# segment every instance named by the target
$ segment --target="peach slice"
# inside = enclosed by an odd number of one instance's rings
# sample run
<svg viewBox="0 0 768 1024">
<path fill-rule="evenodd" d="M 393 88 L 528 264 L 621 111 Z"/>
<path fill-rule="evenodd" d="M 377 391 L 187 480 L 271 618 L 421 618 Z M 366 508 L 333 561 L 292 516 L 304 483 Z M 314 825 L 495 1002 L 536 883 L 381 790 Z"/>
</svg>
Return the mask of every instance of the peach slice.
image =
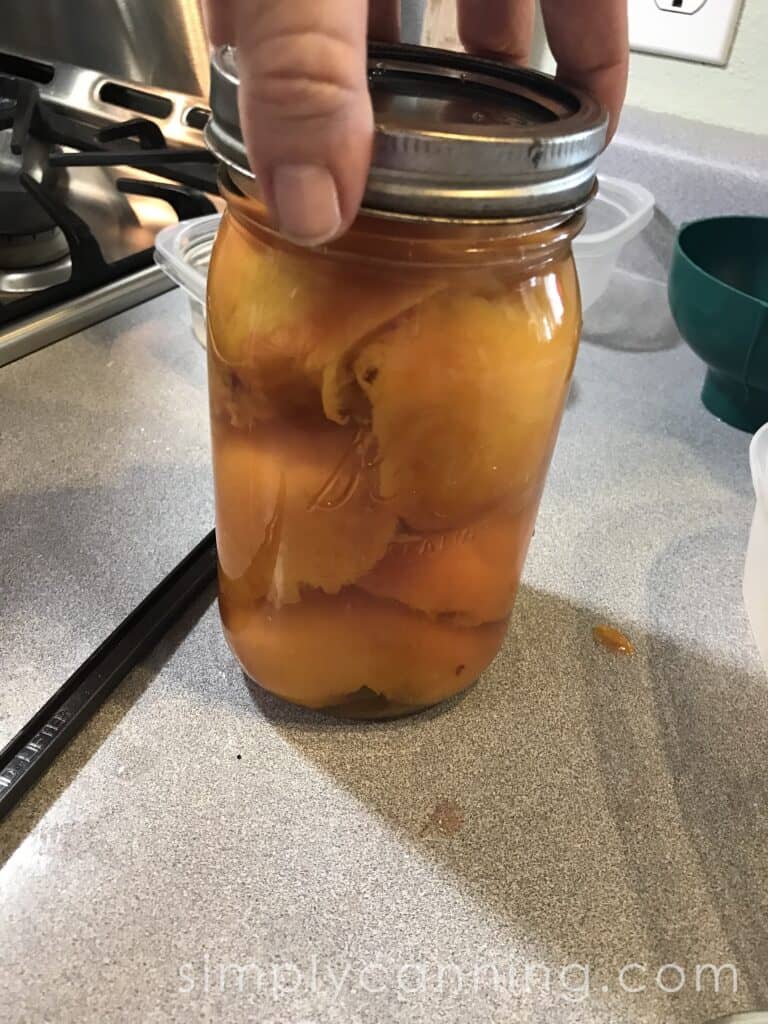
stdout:
<svg viewBox="0 0 768 1024">
<path fill-rule="evenodd" d="M 367 572 L 383 555 L 395 529 L 395 519 L 387 507 L 370 496 L 370 470 L 366 465 L 363 442 L 351 427 L 328 426 L 305 430 L 280 424 L 280 428 L 263 425 L 248 438 L 220 429 L 214 429 L 214 476 L 216 495 L 217 540 L 222 581 L 240 581 L 240 591 L 255 600 L 267 595 L 278 605 L 298 601 L 302 583 L 333 593 Z"/>
<path fill-rule="evenodd" d="M 380 492 L 413 530 L 449 530 L 467 523 L 506 496 L 515 494 L 521 507 L 538 488 L 546 469 L 575 354 L 576 332 L 563 295 L 569 269 L 519 283 L 494 299 L 457 290 L 435 296 L 409 311 L 362 349 L 354 363 L 358 383 L 371 402 L 373 432 L 379 447 Z"/>
<path fill-rule="evenodd" d="M 433 617 L 452 616 L 457 624 L 468 625 L 503 620 L 511 611 L 534 526 L 538 500 L 520 510 L 498 507 L 487 517 L 454 531 L 412 536 L 398 536 L 390 543 L 386 556 L 357 584 L 360 588 L 377 597 L 393 599 Z"/>
<path fill-rule="evenodd" d="M 433 293 L 441 285 L 434 271 L 393 272 L 385 268 L 267 245 L 249 233 L 229 214 L 223 222 L 209 273 L 209 294 L 216 298 L 208 304 L 209 340 L 214 358 L 235 372 L 251 393 L 254 412 L 264 418 L 277 412 L 287 415 L 314 402 L 320 405 L 321 388 L 327 397 L 326 416 L 338 422 L 346 422 L 349 413 L 340 407 L 331 384 L 338 365 L 371 333 Z"/>
<path fill-rule="evenodd" d="M 468 628 L 436 622 L 392 602 L 380 602 L 359 591 L 346 591 L 334 597 L 315 592 L 305 595 L 299 603 L 277 610 L 266 601 L 257 607 L 244 608 L 222 596 L 222 618 L 229 643 L 248 675 L 274 694 L 312 708 L 333 707 L 365 687 L 397 703 L 417 707 L 428 706 L 455 695 L 475 680 L 492 660 L 505 636 L 505 623 L 494 623 Z"/>
</svg>

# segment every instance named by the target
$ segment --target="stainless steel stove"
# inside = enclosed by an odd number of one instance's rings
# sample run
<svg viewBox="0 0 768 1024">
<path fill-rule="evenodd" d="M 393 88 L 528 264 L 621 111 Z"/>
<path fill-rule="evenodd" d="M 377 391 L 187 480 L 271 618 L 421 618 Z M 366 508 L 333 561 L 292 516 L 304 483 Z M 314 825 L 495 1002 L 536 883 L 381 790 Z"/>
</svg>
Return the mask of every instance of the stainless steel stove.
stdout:
<svg viewBox="0 0 768 1024">
<path fill-rule="evenodd" d="M 143 83 L 62 61 L 62 41 L 54 31 L 45 48 L 57 54 L 55 61 L 18 50 L 28 28 L 20 6 L 17 16 L 3 21 L 11 27 L 0 45 L 0 366 L 170 288 L 170 283 L 153 263 L 152 250 L 155 233 L 173 221 L 212 212 L 218 207 L 215 166 L 201 139 L 208 112 L 202 97 L 156 84 L 157 74 Z M 195 53 L 181 61 L 188 72 L 180 81 L 196 88 L 195 68 L 203 66 L 207 53 L 196 4 L 174 3 L 175 24 L 195 43 Z M 106 63 L 94 49 L 95 63 Z"/>
</svg>

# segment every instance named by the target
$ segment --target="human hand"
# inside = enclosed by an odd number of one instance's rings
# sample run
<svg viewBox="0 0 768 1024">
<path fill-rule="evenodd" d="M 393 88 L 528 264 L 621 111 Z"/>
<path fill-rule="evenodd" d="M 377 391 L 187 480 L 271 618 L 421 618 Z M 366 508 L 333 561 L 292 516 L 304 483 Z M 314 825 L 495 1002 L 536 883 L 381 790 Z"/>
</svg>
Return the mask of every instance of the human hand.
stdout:
<svg viewBox="0 0 768 1024">
<path fill-rule="evenodd" d="M 319 245 L 341 234 L 353 222 L 363 196 L 370 160 L 374 122 L 367 81 L 366 36 L 387 42 L 399 38 L 399 0 L 224 0 L 204 0 L 211 43 L 215 45 L 232 44 L 238 46 L 241 120 L 248 156 L 277 227 L 283 234 L 301 245 Z M 541 0 L 547 34 L 561 80 L 590 92 L 608 108 L 613 133 L 625 94 L 628 67 L 627 0 Z M 534 25 L 534 0 L 457 0 L 460 38 L 468 52 L 523 63 L 528 61 Z"/>
</svg>

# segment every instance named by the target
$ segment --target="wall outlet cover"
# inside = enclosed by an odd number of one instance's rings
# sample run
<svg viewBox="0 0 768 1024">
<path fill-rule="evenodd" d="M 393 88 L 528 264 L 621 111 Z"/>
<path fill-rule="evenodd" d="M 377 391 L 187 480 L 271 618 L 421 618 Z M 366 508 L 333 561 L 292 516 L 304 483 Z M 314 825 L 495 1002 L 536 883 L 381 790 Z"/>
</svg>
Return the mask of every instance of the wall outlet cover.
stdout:
<svg viewBox="0 0 768 1024">
<path fill-rule="evenodd" d="M 629 0 L 630 47 L 634 50 L 718 65 L 727 65 L 744 0 Z"/>
</svg>

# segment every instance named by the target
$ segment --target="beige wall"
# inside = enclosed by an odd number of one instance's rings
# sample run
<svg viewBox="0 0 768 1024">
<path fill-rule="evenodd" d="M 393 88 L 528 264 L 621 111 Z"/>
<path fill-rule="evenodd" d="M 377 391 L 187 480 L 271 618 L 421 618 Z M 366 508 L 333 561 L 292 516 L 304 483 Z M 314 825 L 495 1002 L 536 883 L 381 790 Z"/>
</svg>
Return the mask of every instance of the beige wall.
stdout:
<svg viewBox="0 0 768 1024">
<path fill-rule="evenodd" d="M 632 54 L 627 103 L 650 110 L 666 112 L 705 122 L 768 135 L 768 0 L 746 0 L 729 63 L 725 68 L 637 53 Z M 544 70 L 552 70 L 551 56 L 543 43 L 543 34 L 539 23 L 533 61 Z"/>
<path fill-rule="evenodd" d="M 456 25 L 456 4 L 450 0 L 425 0 L 425 11 L 423 25 L 422 44 L 449 49 L 460 49 Z"/>
<path fill-rule="evenodd" d="M 666 112 L 705 122 L 768 135 L 768 0 L 746 0 L 729 62 L 726 68 L 643 54 L 632 53 L 628 102 L 645 109 Z M 424 28 L 424 41 L 433 45 L 457 46 L 454 0 L 427 0 L 427 15 Z M 539 17 L 532 63 L 550 72 L 553 66 Z"/>
<path fill-rule="evenodd" d="M 632 54 L 628 102 L 650 110 L 671 112 L 694 119 L 768 135 L 768 0 L 746 0 L 728 66 L 721 68 L 640 54 Z"/>
</svg>

